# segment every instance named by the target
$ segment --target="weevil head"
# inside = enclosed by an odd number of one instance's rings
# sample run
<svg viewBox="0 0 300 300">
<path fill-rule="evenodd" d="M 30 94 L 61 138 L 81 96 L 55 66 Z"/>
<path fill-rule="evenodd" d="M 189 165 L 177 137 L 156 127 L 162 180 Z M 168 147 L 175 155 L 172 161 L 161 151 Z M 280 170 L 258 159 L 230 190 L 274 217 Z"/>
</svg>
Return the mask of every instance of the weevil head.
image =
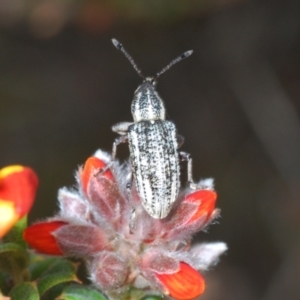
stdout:
<svg viewBox="0 0 300 300">
<path fill-rule="evenodd" d="M 151 77 L 147 77 L 143 82 L 137 89 L 134 94 L 134 97 L 131 106 L 131 111 L 133 116 L 134 122 L 149 120 L 149 121 L 156 120 L 165 120 L 165 109 L 164 104 L 162 100 L 157 92 L 155 87 L 156 83 L 155 79 Z"/>
<path fill-rule="evenodd" d="M 122 44 L 115 39 L 112 39 L 112 43 L 118 50 L 122 51 L 133 67 L 137 72 L 144 80 L 142 84 L 138 87 L 134 94 L 134 98 L 131 105 L 131 111 L 133 116 L 134 122 L 144 121 L 165 120 L 165 108 L 162 100 L 158 94 L 155 88 L 157 78 L 164 73 L 169 69 L 175 64 L 188 57 L 192 54 L 192 50 L 185 52 L 173 60 L 165 67 L 153 77 L 145 78 L 143 74 L 127 51 L 125 49 Z"/>
</svg>

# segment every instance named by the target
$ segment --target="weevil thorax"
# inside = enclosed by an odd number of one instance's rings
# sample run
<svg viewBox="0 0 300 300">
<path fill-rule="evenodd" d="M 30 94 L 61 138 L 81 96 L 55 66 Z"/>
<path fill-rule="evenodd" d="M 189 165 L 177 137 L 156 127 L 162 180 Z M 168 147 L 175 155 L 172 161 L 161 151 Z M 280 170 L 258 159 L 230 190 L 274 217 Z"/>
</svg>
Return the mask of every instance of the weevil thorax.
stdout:
<svg viewBox="0 0 300 300">
<path fill-rule="evenodd" d="M 143 82 L 137 89 L 134 94 L 134 97 L 131 106 L 131 111 L 133 116 L 134 122 L 144 121 L 149 120 L 147 121 L 160 120 L 165 120 L 165 109 L 164 104 L 162 100 L 157 92 L 155 87 L 157 82 L 151 77 L 147 77 Z"/>
</svg>

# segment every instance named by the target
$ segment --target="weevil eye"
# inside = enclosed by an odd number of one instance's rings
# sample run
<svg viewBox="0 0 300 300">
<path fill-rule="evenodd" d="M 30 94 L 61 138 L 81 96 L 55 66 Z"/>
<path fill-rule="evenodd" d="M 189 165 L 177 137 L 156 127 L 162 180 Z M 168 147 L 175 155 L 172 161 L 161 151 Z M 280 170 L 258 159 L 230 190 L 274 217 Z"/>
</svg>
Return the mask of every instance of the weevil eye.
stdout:
<svg viewBox="0 0 300 300">
<path fill-rule="evenodd" d="M 151 83 L 155 88 L 157 84 L 157 81 L 154 79 L 156 78 L 152 78 L 151 81 Z"/>
</svg>

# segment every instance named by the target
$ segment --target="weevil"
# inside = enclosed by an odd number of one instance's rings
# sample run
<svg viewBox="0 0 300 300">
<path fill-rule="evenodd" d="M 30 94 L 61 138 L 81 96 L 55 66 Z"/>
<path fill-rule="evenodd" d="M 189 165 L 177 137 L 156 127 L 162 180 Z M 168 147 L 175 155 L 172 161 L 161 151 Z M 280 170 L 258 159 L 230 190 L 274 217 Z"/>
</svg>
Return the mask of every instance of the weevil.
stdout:
<svg viewBox="0 0 300 300">
<path fill-rule="evenodd" d="M 153 77 L 145 77 L 132 58 L 125 49 L 122 44 L 115 39 L 112 39 L 112 43 L 117 49 L 122 51 L 137 72 L 143 79 L 142 84 L 136 89 L 131 106 L 131 111 L 134 122 L 123 122 L 115 124 L 111 130 L 121 135 L 114 140 L 112 154 L 112 161 L 116 159 L 117 147 L 120 143 L 128 142 L 133 176 L 137 190 L 144 208 L 150 216 L 156 219 L 162 219 L 167 217 L 178 195 L 180 187 L 180 160 L 184 160 L 188 162 L 187 179 L 191 187 L 196 188 L 192 176 L 192 159 L 189 153 L 183 152 L 179 152 L 178 149 L 183 142 L 183 138 L 177 134 L 176 126 L 173 122 L 166 120 L 164 103 L 156 90 L 156 84 L 158 77 L 170 68 L 170 67 L 191 55 L 193 51 L 187 51 L 173 60 L 164 68 Z M 132 178 L 131 178 L 127 187 L 129 191 L 131 186 Z"/>
</svg>

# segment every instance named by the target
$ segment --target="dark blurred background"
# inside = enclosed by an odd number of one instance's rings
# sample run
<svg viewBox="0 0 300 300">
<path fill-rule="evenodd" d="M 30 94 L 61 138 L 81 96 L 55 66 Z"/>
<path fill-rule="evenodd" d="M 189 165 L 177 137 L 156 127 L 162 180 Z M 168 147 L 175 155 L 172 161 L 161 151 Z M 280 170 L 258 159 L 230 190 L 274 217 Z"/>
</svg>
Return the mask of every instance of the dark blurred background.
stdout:
<svg viewBox="0 0 300 300">
<path fill-rule="evenodd" d="M 194 49 L 194 55 L 160 77 L 158 89 L 165 102 L 169 118 L 176 123 L 179 131 L 186 138 L 182 149 L 194 155 L 194 179 L 214 177 L 219 196 L 218 205 L 223 213 L 218 225 L 210 227 L 209 233 L 201 233 L 196 239 L 207 241 L 221 240 L 228 244 L 229 250 L 215 269 L 207 274 L 207 290 L 201 300 L 267 300 L 300 299 L 300 118 L 300 0 L 265 0 L 261 1 L 233 0 L 134 0 L 130 1 L 64 0 L 0 0 L 0 114 L 1 166 L 18 163 L 32 166 L 40 177 L 40 186 L 36 202 L 31 214 L 31 221 L 52 215 L 57 210 L 56 199 L 58 187 L 74 185 L 73 171 L 98 148 L 110 151 L 115 135 L 110 129 L 113 124 L 122 121 L 131 121 L 130 106 L 134 91 L 142 81 L 122 54 L 112 46 L 110 39 L 114 37 L 120 40 L 146 75 L 153 75 L 178 55 L 187 50 Z M 128 156 L 128 147 L 124 145 L 119 148 L 119 157 L 123 159 Z"/>
</svg>

